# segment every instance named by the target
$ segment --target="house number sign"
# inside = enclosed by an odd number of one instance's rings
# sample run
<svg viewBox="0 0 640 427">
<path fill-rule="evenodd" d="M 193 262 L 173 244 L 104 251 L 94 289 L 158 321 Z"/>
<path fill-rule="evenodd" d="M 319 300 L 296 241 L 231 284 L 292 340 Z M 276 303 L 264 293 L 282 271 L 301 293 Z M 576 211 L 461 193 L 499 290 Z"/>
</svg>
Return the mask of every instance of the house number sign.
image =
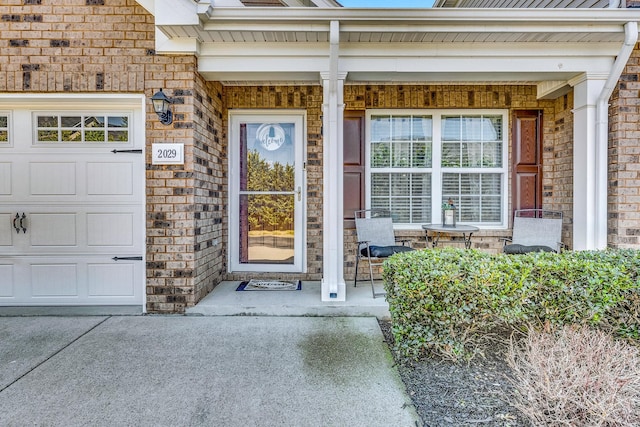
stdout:
<svg viewBox="0 0 640 427">
<path fill-rule="evenodd" d="M 152 144 L 152 164 L 184 164 L 184 144 L 180 143 L 159 143 L 155 144 Z"/>
</svg>

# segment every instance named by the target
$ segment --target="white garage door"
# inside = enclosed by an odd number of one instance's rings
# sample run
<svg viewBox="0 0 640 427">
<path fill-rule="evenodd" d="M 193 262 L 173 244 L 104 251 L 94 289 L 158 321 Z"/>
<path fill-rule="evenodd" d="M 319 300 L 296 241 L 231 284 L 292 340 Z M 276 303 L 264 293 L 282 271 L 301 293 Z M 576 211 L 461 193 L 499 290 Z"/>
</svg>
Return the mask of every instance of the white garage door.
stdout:
<svg viewBox="0 0 640 427">
<path fill-rule="evenodd" d="M 42 306 L 71 305 L 142 305 L 144 301 L 144 160 L 142 153 L 143 139 L 135 128 L 143 125 L 138 99 L 138 109 L 116 107 L 96 109 L 95 103 L 84 106 L 39 105 L 35 108 L 0 108 L 0 305 L 37 305 Z"/>
</svg>

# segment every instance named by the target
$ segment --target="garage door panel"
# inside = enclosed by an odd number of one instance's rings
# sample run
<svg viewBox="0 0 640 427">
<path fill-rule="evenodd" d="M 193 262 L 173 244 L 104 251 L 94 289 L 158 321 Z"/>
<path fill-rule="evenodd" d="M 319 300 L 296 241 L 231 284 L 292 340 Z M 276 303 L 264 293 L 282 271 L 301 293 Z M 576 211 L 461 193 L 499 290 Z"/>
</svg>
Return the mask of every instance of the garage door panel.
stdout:
<svg viewBox="0 0 640 427">
<path fill-rule="evenodd" d="M 13 234 L 16 232 L 13 228 L 13 223 L 14 215 L 7 213 L 0 213 L 0 246 L 13 246 Z"/>
<path fill-rule="evenodd" d="M 122 162 L 117 163 L 113 162 L 109 163 L 97 163 L 91 162 L 87 164 L 87 195 L 133 195 L 133 164 Z"/>
<path fill-rule="evenodd" d="M 140 255 L 144 254 L 144 210 L 142 206 L 123 205 L 119 206 L 92 205 L 88 203 L 84 206 L 74 205 L 32 205 L 28 209 L 21 205 L 6 205 L 0 215 L 0 255 L 26 255 L 99 253 L 122 257 L 124 253 Z M 13 228 L 13 221 L 17 212 L 22 218 L 23 210 L 27 210 L 23 224 L 27 231 L 18 233 Z M 20 226 L 21 220 L 15 223 Z"/>
<path fill-rule="evenodd" d="M 14 298 L 14 266 L 12 265 L 0 264 L 0 302 L 4 298 Z"/>
<path fill-rule="evenodd" d="M 12 194 L 12 164 L 5 162 L 0 162 L 0 195 L 8 196 Z"/>
<path fill-rule="evenodd" d="M 135 293 L 134 285 L 135 281 L 135 266 L 132 264 L 89 264 L 87 269 L 88 273 L 88 282 L 89 286 L 88 293 L 88 297 L 102 297 L 106 296 L 115 297 L 133 297 Z"/>
<path fill-rule="evenodd" d="M 43 196 L 77 195 L 76 180 L 76 163 L 40 162 L 30 162 L 30 195 L 39 196 Z"/>
<path fill-rule="evenodd" d="M 76 264 L 55 264 L 45 263 L 41 264 L 35 263 L 30 265 L 31 275 L 31 295 L 35 297 L 78 297 L 78 277 Z"/>
<path fill-rule="evenodd" d="M 108 106 L 106 111 L 95 111 L 96 99 L 71 104 L 37 101 L 37 107 L 28 102 L 7 107 L 11 112 L 12 145 L 0 148 L 0 305 L 9 306 L 66 305 L 138 305 L 144 303 L 145 279 L 145 182 L 144 130 L 132 124 L 144 125 L 144 111 L 140 107 L 140 97 Z M 51 140 L 34 141 L 36 135 L 52 136 Z M 110 140 L 109 135 L 123 136 L 127 140 Z M 106 140 L 99 142 L 96 138 L 100 131 Z M 13 227 L 17 213 L 19 233 Z"/>
<path fill-rule="evenodd" d="M 87 243 L 89 247 L 104 246 L 132 246 L 134 233 L 134 218 L 132 213 L 89 213 L 87 216 Z"/>
<path fill-rule="evenodd" d="M 104 204 L 113 202 L 120 203 L 125 202 L 139 204 L 144 197 L 144 167 L 143 158 L 137 154 L 114 160 L 114 153 L 103 153 L 71 155 L 71 153 L 63 155 L 50 153 L 46 154 L 47 162 L 31 160 L 29 154 L 19 154 L 11 155 L 12 163 L 0 162 L 0 202 L 14 203 L 68 203 L 80 203 L 91 202 Z M 73 158 L 76 162 L 69 162 L 68 158 Z"/>
<path fill-rule="evenodd" d="M 139 284 L 144 280 L 144 261 L 128 260 L 115 261 L 108 255 L 85 255 L 72 256 L 32 256 L 0 257 L 0 305 L 6 306 L 47 305 L 76 305 L 111 304 L 126 305 L 141 304 L 143 289 Z"/>
<path fill-rule="evenodd" d="M 28 223 L 28 231 L 31 246 L 40 247 L 78 246 L 77 231 L 77 215 L 72 213 L 30 213 Z"/>
</svg>

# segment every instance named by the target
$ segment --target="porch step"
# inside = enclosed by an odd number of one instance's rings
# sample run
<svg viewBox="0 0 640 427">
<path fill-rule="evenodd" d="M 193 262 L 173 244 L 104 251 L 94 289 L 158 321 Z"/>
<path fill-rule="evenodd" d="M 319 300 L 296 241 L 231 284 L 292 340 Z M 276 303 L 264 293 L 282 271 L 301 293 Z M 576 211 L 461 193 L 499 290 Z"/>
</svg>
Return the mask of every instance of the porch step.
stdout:
<svg viewBox="0 0 640 427">
<path fill-rule="evenodd" d="M 316 281 L 303 281 L 301 291 L 235 291 L 240 282 L 236 281 L 226 281 L 220 283 L 215 289 L 195 306 L 186 309 L 185 315 L 218 316 L 299 316 L 322 317 L 375 317 L 381 319 L 389 319 L 390 315 L 388 305 L 384 297 L 373 298 L 370 285 L 366 282 L 359 283 L 358 287 L 353 287 L 353 283 L 348 283 L 346 287 L 346 301 L 326 302 L 321 302 L 321 283 Z"/>
</svg>

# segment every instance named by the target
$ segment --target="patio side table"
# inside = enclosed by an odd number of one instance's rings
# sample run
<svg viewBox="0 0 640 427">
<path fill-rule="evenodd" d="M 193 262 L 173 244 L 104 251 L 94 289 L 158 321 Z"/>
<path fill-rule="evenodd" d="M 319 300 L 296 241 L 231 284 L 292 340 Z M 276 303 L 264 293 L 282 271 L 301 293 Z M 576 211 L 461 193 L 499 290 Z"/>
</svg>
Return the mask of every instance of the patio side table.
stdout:
<svg viewBox="0 0 640 427">
<path fill-rule="evenodd" d="M 425 224 L 421 226 L 425 231 L 426 246 L 429 246 L 429 232 L 433 233 L 431 240 L 432 247 L 437 247 L 440 241 L 440 238 L 445 235 L 457 236 L 461 235 L 466 249 L 470 249 L 471 245 L 471 237 L 474 232 L 479 231 L 479 228 L 474 226 L 466 225 L 444 226 L 440 224 Z"/>
</svg>

